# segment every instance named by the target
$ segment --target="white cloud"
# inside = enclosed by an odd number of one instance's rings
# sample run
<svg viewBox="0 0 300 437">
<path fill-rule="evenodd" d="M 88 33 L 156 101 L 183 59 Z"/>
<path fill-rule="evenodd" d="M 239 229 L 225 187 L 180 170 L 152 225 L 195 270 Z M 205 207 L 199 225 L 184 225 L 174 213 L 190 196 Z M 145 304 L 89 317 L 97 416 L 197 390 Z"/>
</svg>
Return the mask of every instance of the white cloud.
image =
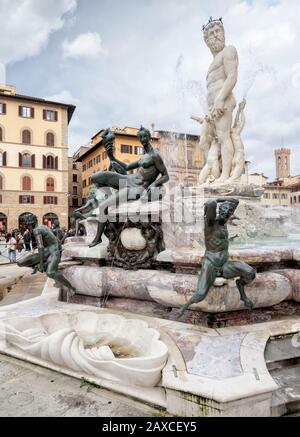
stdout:
<svg viewBox="0 0 300 437">
<path fill-rule="evenodd" d="M 112 125 L 135 125 L 155 123 L 155 128 L 194 133 L 200 133 L 199 125 L 189 120 L 190 115 L 201 115 L 205 112 L 206 76 L 212 57 L 202 38 L 202 24 L 206 23 L 210 15 L 217 17 L 223 16 L 227 43 L 235 45 L 239 53 L 240 62 L 238 83 L 234 92 L 239 102 L 247 94 L 246 125 L 243 134 L 247 158 L 251 157 L 251 171 L 263 171 L 270 177 L 274 176 L 274 149 L 283 145 L 292 149 L 293 173 L 300 173 L 300 61 L 298 43 L 300 39 L 300 0 L 153 0 L 118 0 L 102 2 L 98 0 L 82 1 L 76 13 L 76 34 L 71 36 L 65 23 L 70 23 L 75 2 L 64 0 L 0 0 L 0 16 L 2 27 L 0 46 L 0 63 L 23 58 L 39 52 L 47 43 L 50 34 L 63 26 L 62 31 L 57 34 L 57 46 L 49 45 L 32 69 L 32 80 L 28 82 L 28 91 L 36 94 L 49 94 L 54 90 L 62 91 L 56 96 L 58 100 L 71 101 L 72 96 L 80 100 L 70 126 L 70 144 L 86 143 L 100 128 Z M 27 86 L 21 63 L 9 68 L 18 86 Z M 109 57 L 101 56 L 105 51 L 99 35 L 98 30 L 109 49 Z M 76 58 L 75 62 L 61 62 L 63 52 L 69 59 Z M 67 49 L 65 53 L 56 48 L 60 45 Z M 87 56 L 93 56 L 93 66 Z M 27 72 L 31 71 L 27 62 Z"/>
<path fill-rule="evenodd" d="M 38 55 L 47 44 L 50 34 L 62 28 L 68 18 L 75 11 L 77 4 L 77 0 L 49 0 L 45 1 L 37 0 L 0 0 L 0 19 L 1 27 L 0 50 L 0 63 L 7 64 L 19 61 L 29 57 Z"/>
<path fill-rule="evenodd" d="M 102 44 L 102 40 L 99 34 L 95 32 L 86 32 L 88 33 L 83 33 L 79 35 L 72 41 L 64 41 L 63 46 L 63 53 L 65 57 L 70 58 L 91 58 L 96 57 L 101 54 L 107 54 L 107 51 L 103 48 Z"/>
<path fill-rule="evenodd" d="M 62 90 L 62 91 L 54 95 L 45 97 L 46 100 L 54 101 L 68 104 L 72 104 L 76 106 L 80 103 L 80 100 L 72 95 L 69 90 Z"/>
</svg>

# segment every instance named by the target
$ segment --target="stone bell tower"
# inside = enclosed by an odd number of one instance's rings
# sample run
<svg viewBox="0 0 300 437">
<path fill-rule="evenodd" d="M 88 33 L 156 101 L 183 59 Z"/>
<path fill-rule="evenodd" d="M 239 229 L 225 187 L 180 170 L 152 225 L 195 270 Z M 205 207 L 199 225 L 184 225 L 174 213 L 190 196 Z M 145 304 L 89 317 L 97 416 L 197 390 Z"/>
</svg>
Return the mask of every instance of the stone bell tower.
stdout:
<svg viewBox="0 0 300 437">
<path fill-rule="evenodd" d="M 275 149 L 276 169 L 276 178 L 280 179 L 284 178 L 288 178 L 290 175 L 290 157 L 291 153 L 290 149 L 285 148 Z"/>
</svg>

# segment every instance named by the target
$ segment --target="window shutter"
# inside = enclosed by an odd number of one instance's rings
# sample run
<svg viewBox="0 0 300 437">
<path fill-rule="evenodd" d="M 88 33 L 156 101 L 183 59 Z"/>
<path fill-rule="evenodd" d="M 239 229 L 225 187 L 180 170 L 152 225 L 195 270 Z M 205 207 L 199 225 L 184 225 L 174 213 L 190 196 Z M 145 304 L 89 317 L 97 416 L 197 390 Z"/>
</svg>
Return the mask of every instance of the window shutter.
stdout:
<svg viewBox="0 0 300 437">
<path fill-rule="evenodd" d="M 19 116 L 22 116 L 22 106 L 19 106 Z"/>
<path fill-rule="evenodd" d="M 22 155 L 23 154 L 19 153 L 19 167 L 22 167 Z"/>
<path fill-rule="evenodd" d="M 46 204 L 46 196 L 43 196 L 43 203 Z"/>
<path fill-rule="evenodd" d="M 0 126 L 0 142 L 4 141 L 3 140 L 3 130 Z"/>
<path fill-rule="evenodd" d="M 54 204 L 57 205 L 58 201 L 57 197 L 54 197 Z"/>
<path fill-rule="evenodd" d="M 57 171 L 58 167 L 58 157 L 55 157 L 55 168 Z"/>
<path fill-rule="evenodd" d="M 43 155 L 43 167 L 44 169 L 47 168 L 47 160 L 45 155 Z"/>
<path fill-rule="evenodd" d="M 6 166 L 7 164 L 7 152 L 4 152 L 3 155 L 3 166 Z"/>
<path fill-rule="evenodd" d="M 54 114 L 55 119 L 54 117 L 55 121 L 58 121 L 58 113 L 56 110 L 54 113 Z"/>
<path fill-rule="evenodd" d="M 46 120 L 46 111 L 44 108 L 43 113 L 43 119 Z"/>
<path fill-rule="evenodd" d="M 32 204 L 36 203 L 34 201 L 34 199 L 35 201 L 34 196 L 30 196 L 31 198 L 31 204 Z"/>
<path fill-rule="evenodd" d="M 35 113 L 35 109 L 33 108 L 31 108 L 31 118 L 34 118 Z"/>
<path fill-rule="evenodd" d="M 32 155 L 31 158 L 31 167 L 34 168 L 35 168 L 35 155 Z"/>
<path fill-rule="evenodd" d="M 6 114 L 6 103 L 4 103 L 2 104 L 3 110 L 3 114 Z"/>
<path fill-rule="evenodd" d="M 19 203 L 22 204 L 23 202 L 22 201 L 22 197 L 23 196 L 19 195 Z"/>
</svg>

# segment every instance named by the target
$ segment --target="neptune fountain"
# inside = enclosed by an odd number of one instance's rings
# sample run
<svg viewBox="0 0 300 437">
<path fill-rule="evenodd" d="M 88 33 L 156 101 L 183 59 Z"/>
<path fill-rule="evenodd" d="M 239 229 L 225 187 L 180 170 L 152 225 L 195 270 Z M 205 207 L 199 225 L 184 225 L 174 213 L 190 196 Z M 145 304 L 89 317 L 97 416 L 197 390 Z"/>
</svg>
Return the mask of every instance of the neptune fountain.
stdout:
<svg viewBox="0 0 300 437">
<path fill-rule="evenodd" d="M 255 236 L 260 237 L 271 222 L 268 216 L 261 217 L 260 200 L 264 190 L 243 181 L 245 150 L 241 136 L 245 123 L 245 99 L 237 106 L 233 91 L 238 79 L 238 55 L 235 47 L 225 45 L 225 33 L 222 19 L 211 20 L 203 27 L 204 39 L 214 58 L 207 74 L 207 113 L 193 118 L 202 125 L 200 145 L 206 159 L 204 167 L 199 170 L 199 184 L 183 194 L 181 186 L 170 192 L 168 185 L 168 166 L 152 145 L 150 132 L 142 126 L 138 134 L 145 153 L 137 162 L 127 165 L 114 157 L 114 133 L 109 129 L 102 132 L 102 141 L 110 160 L 110 170 L 92 175 L 94 185 L 86 204 L 75 212 L 76 225 L 85 231 L 85 235 L 68 238 L 55 252 L 55 272 L 49 268 L 51 251 L 46 240 L 40 241 L 39 253 L 26 258 L 27 265 L 47 271 L 49 278 L 40 297 L 3 308 L 0 312 L 0 352 L 73 376 L 152 405 L 161 411 L 180 416 L 260 416 L 283 415 L 295 404 L 278 375 L 278 368 L 300 359 L 294 338 L 300 330 L 300 250 L 286 245 L 268 247 L 261 243 L 248 247 L 254 222 L 262 229 Z M 278 337 L 284 344 L 284 358 L 276 347 Z"/>
</svg>

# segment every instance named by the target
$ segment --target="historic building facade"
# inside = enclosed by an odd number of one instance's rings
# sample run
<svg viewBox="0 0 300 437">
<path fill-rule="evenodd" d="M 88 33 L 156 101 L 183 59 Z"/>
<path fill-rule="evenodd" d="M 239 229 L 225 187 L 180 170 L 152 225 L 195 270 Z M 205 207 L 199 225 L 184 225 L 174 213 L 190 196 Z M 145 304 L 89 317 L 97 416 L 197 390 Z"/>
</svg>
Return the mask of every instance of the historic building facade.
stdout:
<svg viewBox="0 0 300 437">
<path fill-rule="evenodd" d="M 263 187 L 265 191 L 262 200 L 262 204 L 270 206 L 290 206 L 291 202 L 290 197 L 291 192 L 290 187 L 284 184 L 282 180 L 277 180 L 267 184 Z"/>
<path fill-rule="evenodd" d="M 14 86 L 0 85 L 0 228 L 12 229 L 21 228 L 25 214 L 30 213 L 34 215 L 38 223 L 51 225 L 55 217 L 59 219 L 63 227 L 68 227 L 68 126 L 74 112 L 75 106 L 17 94 Z"/>
<path fill-rule="evenodd" d="M 267 183 L 267 179 L 263 174 L 259 181 L 263 182 L 264 177 L 266 183 L 262 185 L 265 191 L 262 200 L 262 204 L 270 206 L 290 206 L 300 208 L 300 176 L 291 176 L 290 171 L 291 149 L 286 148 L 275 149 L 276 180 L 271 182 Z M 258 181 L 259 174 L 256 174 L 256 181 Z"/>
<path fill-rule="evenodd" d="M 276 178 L 278 179 L 289 178 L 290 176 L 290 164 L 291 150 L 286 148 L 275 149 L 276 170 Z"/>
<path fill-rule="evenodd" d="M 77 161 L 83 154 L 89 150 L 90 146 L 81 146 L 73 155 L 73 156 L 68 158 L 69 178 L 69 220 L 73 214 L 74 210 L 82 206 L 82 163 Z"/>
<path fill-rule="evenodd" d="M 169 172 L 170 178 L 170 187 L 174 187 L 179 185 L 187 187 L 189 186 L 193 187 L 198 185 L 198 180 L 200 172 L 204 165 L 204 155 L 199 146 L 200 140 L 200 136 L 175 132 L 159 130 L 153 133 L 154 137 L 158 139 L 157 146 L 165 162 Z"/>
</svg>

